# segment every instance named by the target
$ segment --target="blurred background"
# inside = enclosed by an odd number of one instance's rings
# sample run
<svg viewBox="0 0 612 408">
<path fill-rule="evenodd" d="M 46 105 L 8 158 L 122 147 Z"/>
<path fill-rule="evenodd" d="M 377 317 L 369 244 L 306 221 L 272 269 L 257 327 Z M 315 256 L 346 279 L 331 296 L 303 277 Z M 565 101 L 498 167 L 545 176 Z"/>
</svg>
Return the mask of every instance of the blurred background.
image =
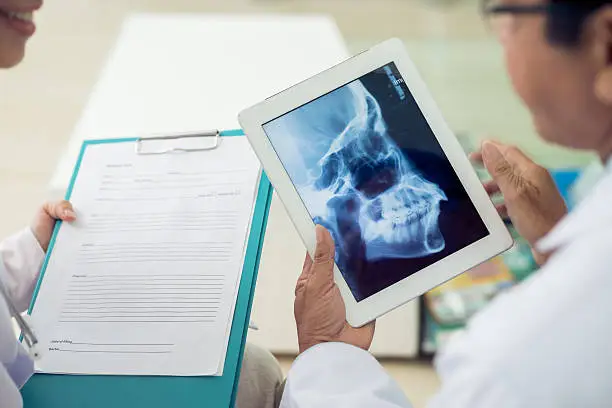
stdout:
<svg viewBox="0 0 612 408">
<path fill-rule="evenodd" d="M 218 65 L 248 51 L 240 48 L 241 41 L 255 41 L 262 32 L 284 43 L 249 45 L 249 59 L 236 60 L 243 72 L 258 69 L 261 73 L 238 86 L 244 93 L 270 83 L 268 94 L 253 93 L 241 106 L 245 106 L 389 37 L 401 37 L 449 123 L 468 150 L 473 150 L 485 136 L 519 145 L 539 161 L 559 174 L 559 184 L 568 187 L 579 177 L 578 168 L 598 172 L 592 155 L 574 153 L 542 143 L 536 136 L 528 114 L 512 91 L 505 73 L 502 51 L 483 23 L 477 0 L 62 0 L 48 1 L 35 18 L 39 29 L 30 44 L 26 61 L 14 70 L 0 72 L 0 183 L 4 220 L 0 225 L 1 237 L 27 225 L 37 206 L 50 197 L 62 196 L 62 169 L 73 166 L 71 155 L 65 156 L 69 145 L 89 137 L 119 137 L 92 128 L 95 118 L 107 122 L 100 103 L 92 105 L 98 80 L 113 81 L 114 94 L 105 98 L 116 98 L 127 118 L 132 110 L 147 118 L 146 100 L 167 98 L 163 84 L 177 79 L 156 71 L 157 64 L 163 65 L 165 47 L 178 48 L 188 43 L 189 49 L 173 55 L 175 65 L 190 64 L 193 56 L 198 56 L 198 74 L 207 77 L 206 65 Z M 375 350 L 418 408 L 423 406 L 439 385 L 428 358 L 441 346 L 447 334 L 461 329 L 468 317 L 488 302 L 497 292 L 528 276 L 535 267 L 519 242 L 514 250 L 473 275 L 468 275 L 397 312 L 391 323 L 383 323 Z M 295 328 L 291 326 L 291 295 L 294 278 L 272 268 L 270 263 L 283 263 L 284 252 L 276 247 L 262 264 L 253 314 L 262 329 L 251 340 L 273 349 L 287 369 L 292 361 Z M 160 13 L 164 19 L 187 18 L 190 24 L 236 21 L 225 29 L 221 25 L 203 39 L 166 28 L 155 34 L 177 44 L 159 44 L 144 30 L 125 30 L 124 20 L 135 13 Z M 280 209 L 281 216 L 271 219 L 272 227 L 287 230 L 280 235 L 283 241 L 295 242 L 298 262 L 303 258 L 303 249 Z M 143 100 L 132 99 L 132 85 L 141 75 L 117 73 L 132 63 L 143 76 L 159 77 L 148 84 L 139 83 Z M 280 83 L 266 77 L 265 66 L 279 66 L 294 73 Z M 280 301 L 287 309 L 282 319 L 269 318 Z M 193 78 L 182 78 L 185 90 L 198 84 L 197 72 Z M 192 108 L 172 100 L 172 109 L 185 112 Z M 147 131 L 170 131 L 171 127 L 144 126 Z M 284 61 L 288 51 L 303 58 Z M 312 61 L 321 61 L 302 72 L 299 68 Z M 180 97 L 180 87 L 173 86 L 172 98 Z M 579 199 L 567 190 L 568 201 Z M 225 85 L 227 92 L 234 92 L 231 82 Z M 125 98 L 135 106 L 120 105 Z M 144 47 L 152 51 L 139 57 Z M 265 244 L 274 248 L 273 237 Z M 289 333 L 281 342 L 279 333 Z M 169 108 L 168 115 L 179 116 Z M 84 114 L 89 125 L 83 126 Z M 260 46 L 262 58 L 256 57 Z"/>
</svg>

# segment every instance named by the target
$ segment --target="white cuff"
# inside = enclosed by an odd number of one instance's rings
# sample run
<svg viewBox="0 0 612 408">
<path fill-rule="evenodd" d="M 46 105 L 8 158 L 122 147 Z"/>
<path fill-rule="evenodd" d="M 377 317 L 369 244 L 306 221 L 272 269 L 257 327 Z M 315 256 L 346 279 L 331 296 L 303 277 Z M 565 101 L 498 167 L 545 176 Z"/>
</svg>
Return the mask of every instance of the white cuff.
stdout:
<svg viewBox="0 0 612 408">
<path fill-rule="evenodd" d="M 0 271 L 0 277 L 8 290 L 16 307 L 21 311 L 25 311 L 29 305 L 36 282 L 38 278 L 45 254 L 31 229 L 27 228 L 16 234 L 0 242 L 0 259 L 4 267 L 4 271 Z"/>
<path fill-rule="evenodd" d="M 410 405 L 399 386 L 386 373 L 382 367 L 372 355 L 365 350 L 343 343 L 323 343 L 309 349 L 297 358 L 288 374 L 281 407 L 320 407 L 324 406 L 345 407 L 409 407 Z"/>
</svg>

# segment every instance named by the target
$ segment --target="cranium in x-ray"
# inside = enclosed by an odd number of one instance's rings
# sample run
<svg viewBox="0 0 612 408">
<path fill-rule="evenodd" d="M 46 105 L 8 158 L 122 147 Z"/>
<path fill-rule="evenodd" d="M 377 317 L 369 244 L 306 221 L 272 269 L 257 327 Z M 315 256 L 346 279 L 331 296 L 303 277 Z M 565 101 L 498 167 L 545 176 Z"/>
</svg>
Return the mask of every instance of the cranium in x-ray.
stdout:
<svg viewBox="0 0 612 408">
<path fill-rule="evenodd" d="M 280 142 L 280 137 L 293 139 L 298 145 L 292 156 L 300 156 L 308 170 L 307 174 L 291 174 L 313 218 L 331 231 L 339 250 L 347 254 L 351 253 L 347 236 L 360 234 L 367 259 L 372 261 L 389 258 L 410 258 L 426 256 L 441 251 L 446 244 L 439 228 L 440 201 L 447 199 L 445 193 L 435 184 L 423 178 L 389 135 L 378 102 L 360 81 L 356 81 L 282 117 L 283 136 L 279 136 L 279 145 L 286 145 L 287 141 Z"/>
</svg>

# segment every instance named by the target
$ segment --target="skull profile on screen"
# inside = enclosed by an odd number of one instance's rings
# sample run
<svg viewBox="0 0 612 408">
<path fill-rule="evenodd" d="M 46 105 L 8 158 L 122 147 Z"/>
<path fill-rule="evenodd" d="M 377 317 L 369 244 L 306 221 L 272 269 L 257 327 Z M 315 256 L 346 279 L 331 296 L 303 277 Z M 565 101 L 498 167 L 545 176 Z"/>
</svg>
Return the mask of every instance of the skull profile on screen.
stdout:
<svg viewBox="0 0 612 408">
<path fill-rule="evenodd" d="M 284 132 L 299 133 L 297 150 L 293 153 L 304 161 L 306 174 L 291 174 L 313 219 L 330 230 L 336 242 L 337 248 L 346 254 L 351 254 L 349 243 L 355 242 L 348 237 L 358 236 L 365 249 L 365 257 L 370 261 L 391 258 L 412 258 L 421 257 L 442 251 L 446 245 L 438 225 L 441 201 L 448 199 L 439 186 L 423 178 L 389 135 L 379 104 L 359 80 L 326 95 L 288 115 L 284 124 Z"/>
</svg>

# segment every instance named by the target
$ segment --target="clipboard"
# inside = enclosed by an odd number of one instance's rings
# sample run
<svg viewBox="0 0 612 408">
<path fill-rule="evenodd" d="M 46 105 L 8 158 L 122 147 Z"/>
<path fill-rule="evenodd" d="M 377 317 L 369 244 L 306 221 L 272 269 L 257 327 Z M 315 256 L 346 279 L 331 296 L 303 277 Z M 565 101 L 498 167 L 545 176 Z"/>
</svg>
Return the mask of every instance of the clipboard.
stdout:
<svg viewBox="0 0 612 408">
<path fill-rule="evenodd" d="M 213 407 L 218 408 L 233 407 L 235 403 L 255 286 L 273 189 L 266 175 L 262 170 L 246 251 L 224 366 L 223 376 L 189 377 L 116 376 L 35 374 L 21 390 L 25 408 L 135 408 L 139 407 L 154 408 L 170 407 L 193 408 Z M 106 143 L 136 143 L 136 154 L 146 154 L 138 148 L 149 140 L 160 140 L 194 138 L 218 138 L 210 141 L 215 146 L 206 150 L 212 150 L 218 143 L 220 137 L 244 137 L 244 133 L 240 130 L 219 131 L 194 134 L 163 136 L 151 138 L 138 138 L 94 140 L 84 142 L 65 199 L 70 199 L 71 195 L 85 150 L 90 145 Z M 36 300 L 49 259 L 47 254 L 30 307 L 30 313 Z M 58 222 L 54 231 L 47 253 L 51 254 L 59 226 Z M 148 154 L 170 153 L 167 151 Z M 177 148 L 171 151 L 187 149 Z"/>
</svg>

